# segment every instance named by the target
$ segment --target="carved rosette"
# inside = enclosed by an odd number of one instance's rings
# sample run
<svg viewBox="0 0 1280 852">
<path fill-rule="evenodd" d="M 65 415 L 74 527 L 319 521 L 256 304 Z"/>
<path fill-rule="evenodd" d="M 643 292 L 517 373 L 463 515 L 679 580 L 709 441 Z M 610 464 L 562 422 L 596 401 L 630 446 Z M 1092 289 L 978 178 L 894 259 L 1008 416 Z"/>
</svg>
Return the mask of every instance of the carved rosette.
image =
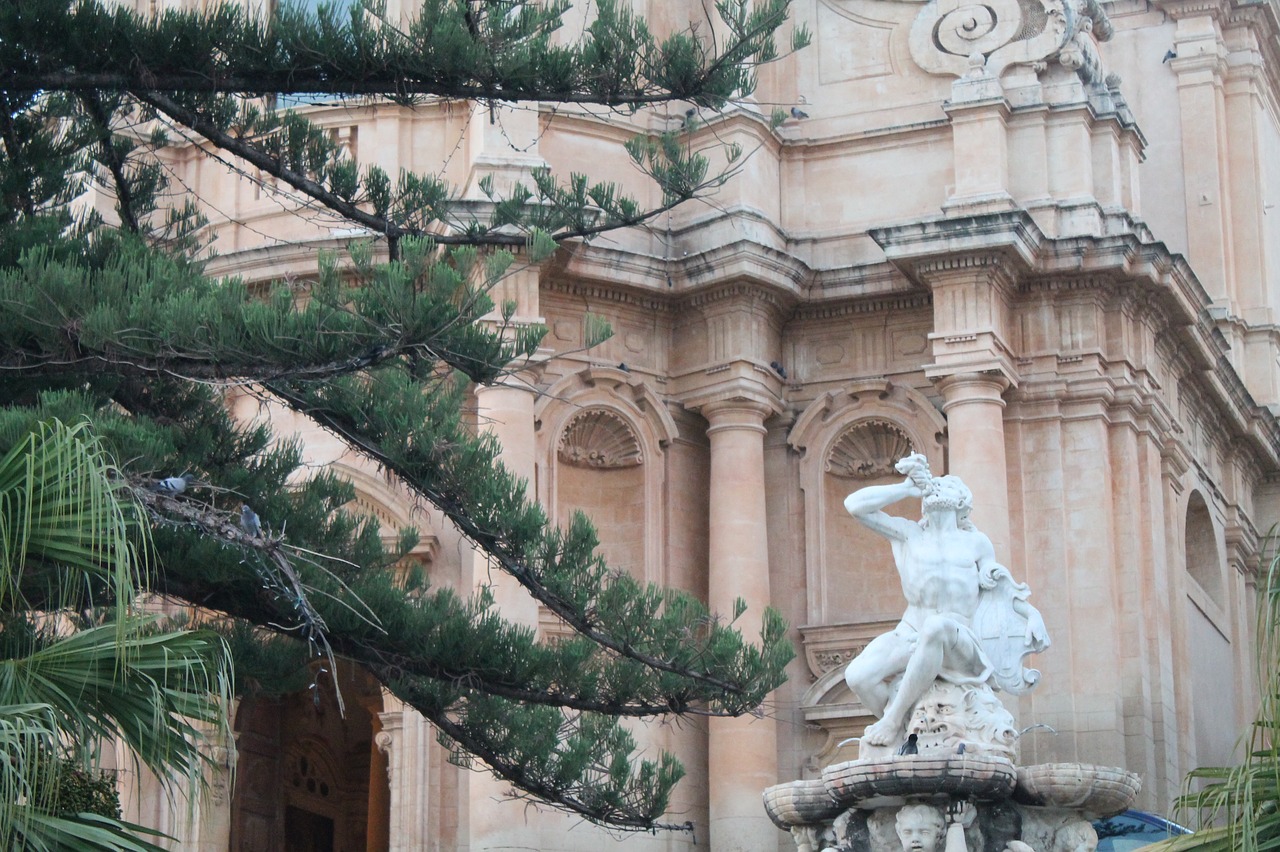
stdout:
<svg viewBox="0 0 1280 852">
<path fill-rule="evenodd" d="M 909 39 L 910 52 L 915 62 L 928 73 L 961 77 L 977 74 L 998 78 L 1005 69 L 1014 65 L 1029 65 L 1040 71 L 1055 59 L 1087 80 L 1101 82 L 1103 76 L 1093 40 L 1108 40 L 1112 26 L 1096 0 L 932 0 L 922 8 L 912 26 Z"/>
<path fill-rule="evenodd" d="M 589 409 L 576 415 L 565 428 L 558 446 L 558 457 L 564 463 L 581 467 L 600 469 L 611 469 L 637 466 L 643 464 L 643 452 L 638 439 L 631 427 L 621 416 L 604 409 Z"/>
<path fill-rule="evenodd" d="M 910 439 L 904 430 L 891 422 L 875 419 L 854 422 L 837 440 L 827 459 L 825 471 L 836 476 L 859 479 L 869 479 L 894 475 L 896 461 L 914 452 Z"/>
</svg>

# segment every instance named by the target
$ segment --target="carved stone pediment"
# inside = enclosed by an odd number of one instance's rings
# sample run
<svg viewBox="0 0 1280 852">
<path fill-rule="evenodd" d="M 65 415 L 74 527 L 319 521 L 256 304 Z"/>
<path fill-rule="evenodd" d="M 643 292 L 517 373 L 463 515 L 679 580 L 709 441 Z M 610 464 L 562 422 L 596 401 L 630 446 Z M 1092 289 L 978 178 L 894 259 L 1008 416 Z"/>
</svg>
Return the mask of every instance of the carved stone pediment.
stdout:
<svg viewBox="0 0 1280 852">
<path fill-rule="evenodd" d="M 897 620 L 808 626 L 800 628 L 805 658 L 815 681 L 801 698 L 801 710 L 807 723 L 821 729 L 825 735 L 824 743 L 807 760 L 807 771 L 814 772 L 835 761 L 857 757 L 857 746 L 845 741 L 858 736 L 876 718 L 860 702 L 845 683 L 844 670 L 850 660 L 864 649 L 871 640 L 896 626 Z"/>
<path fill-rule="evenodd" d="M 899 623 L 895 620 L 805 626 L 799 628 L 802 635 L 805 658 L 811 673 L 815 679 L 838 667 L 842 670 L 854 656 L 862 651 L 871 640 L 895 627 Z"/>
</svg>

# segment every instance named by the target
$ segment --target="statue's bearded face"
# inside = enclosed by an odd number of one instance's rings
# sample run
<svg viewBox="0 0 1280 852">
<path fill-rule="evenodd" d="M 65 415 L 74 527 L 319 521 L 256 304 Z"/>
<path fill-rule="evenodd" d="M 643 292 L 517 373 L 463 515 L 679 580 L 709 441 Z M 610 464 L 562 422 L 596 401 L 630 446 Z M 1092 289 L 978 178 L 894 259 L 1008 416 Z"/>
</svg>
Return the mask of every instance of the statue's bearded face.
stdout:
<svg viewBox="0 0 1280 852">
<path fill-rule="evenodd" d="M 923 498 L 922 507 L 925 511 L 951 510 L 960 513 L 967 513 L 972 507 L 972 492 L 956 476 L 948 476 L 933 478 L 929 493 Z"/>
</svg>

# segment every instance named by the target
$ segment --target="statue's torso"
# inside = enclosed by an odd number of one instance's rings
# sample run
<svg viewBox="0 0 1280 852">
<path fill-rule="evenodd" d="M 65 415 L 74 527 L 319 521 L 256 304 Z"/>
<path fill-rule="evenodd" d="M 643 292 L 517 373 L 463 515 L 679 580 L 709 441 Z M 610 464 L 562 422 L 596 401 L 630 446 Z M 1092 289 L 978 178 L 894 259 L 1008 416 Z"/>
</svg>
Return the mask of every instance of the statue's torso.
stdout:
<svg viewBox="0 0 1280 852">
<path fill-rule="evenodd" d="M 946 614 L 968 625 L 977 607 L 980 595 L 977 565 L 980 554 L 980 533 L 961 530 L 934 531 L 925 529 L 918 535 L 912 536 L 895 547 L 908 607 L 903 620 L 918 629 L 929 615 Z"/>
</svg>

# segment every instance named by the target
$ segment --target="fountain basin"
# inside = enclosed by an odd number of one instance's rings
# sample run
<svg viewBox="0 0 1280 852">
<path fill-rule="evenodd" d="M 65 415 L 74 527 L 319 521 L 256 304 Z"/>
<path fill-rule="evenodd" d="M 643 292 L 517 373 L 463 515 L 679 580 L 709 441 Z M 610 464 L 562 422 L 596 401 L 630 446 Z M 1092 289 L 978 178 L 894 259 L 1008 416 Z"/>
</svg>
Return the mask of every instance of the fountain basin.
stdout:
<svg viewBox="0 0 1280 852">
<path fill-rule="evenodd" d="M 815 824 L 835 817 L 845 808 L 833 799 L 821 779 L 795 781 L 767 788 L 763 795 L 765 809 L 773 823 L 785 831 L 793 826 Z"/>
<path fill-rule="evenodd" d="M 1007 798 L 1013 791 L 1017 776 L 1013 763 L 1006 758 L 987 754 L 954 754 L 950 755 L 908 755 L 850 761 L 830 766 L 823 773 L 823 782 L 833 799 L 848 808 L 870 800 L 901 797 L 923 797 L 945 795 L 980 800 L 995 800 Z"/>
<path fill-rule="evenodd" d="M 1132 806 L 1141 787 L 1140 777 L 1121 768 L 1072 763 L 1050 763 L 1018 767 L 1014 799 L 1023 804 L 1080 810 L 1091 819 L 1113 816 Z"/>
</svg>

